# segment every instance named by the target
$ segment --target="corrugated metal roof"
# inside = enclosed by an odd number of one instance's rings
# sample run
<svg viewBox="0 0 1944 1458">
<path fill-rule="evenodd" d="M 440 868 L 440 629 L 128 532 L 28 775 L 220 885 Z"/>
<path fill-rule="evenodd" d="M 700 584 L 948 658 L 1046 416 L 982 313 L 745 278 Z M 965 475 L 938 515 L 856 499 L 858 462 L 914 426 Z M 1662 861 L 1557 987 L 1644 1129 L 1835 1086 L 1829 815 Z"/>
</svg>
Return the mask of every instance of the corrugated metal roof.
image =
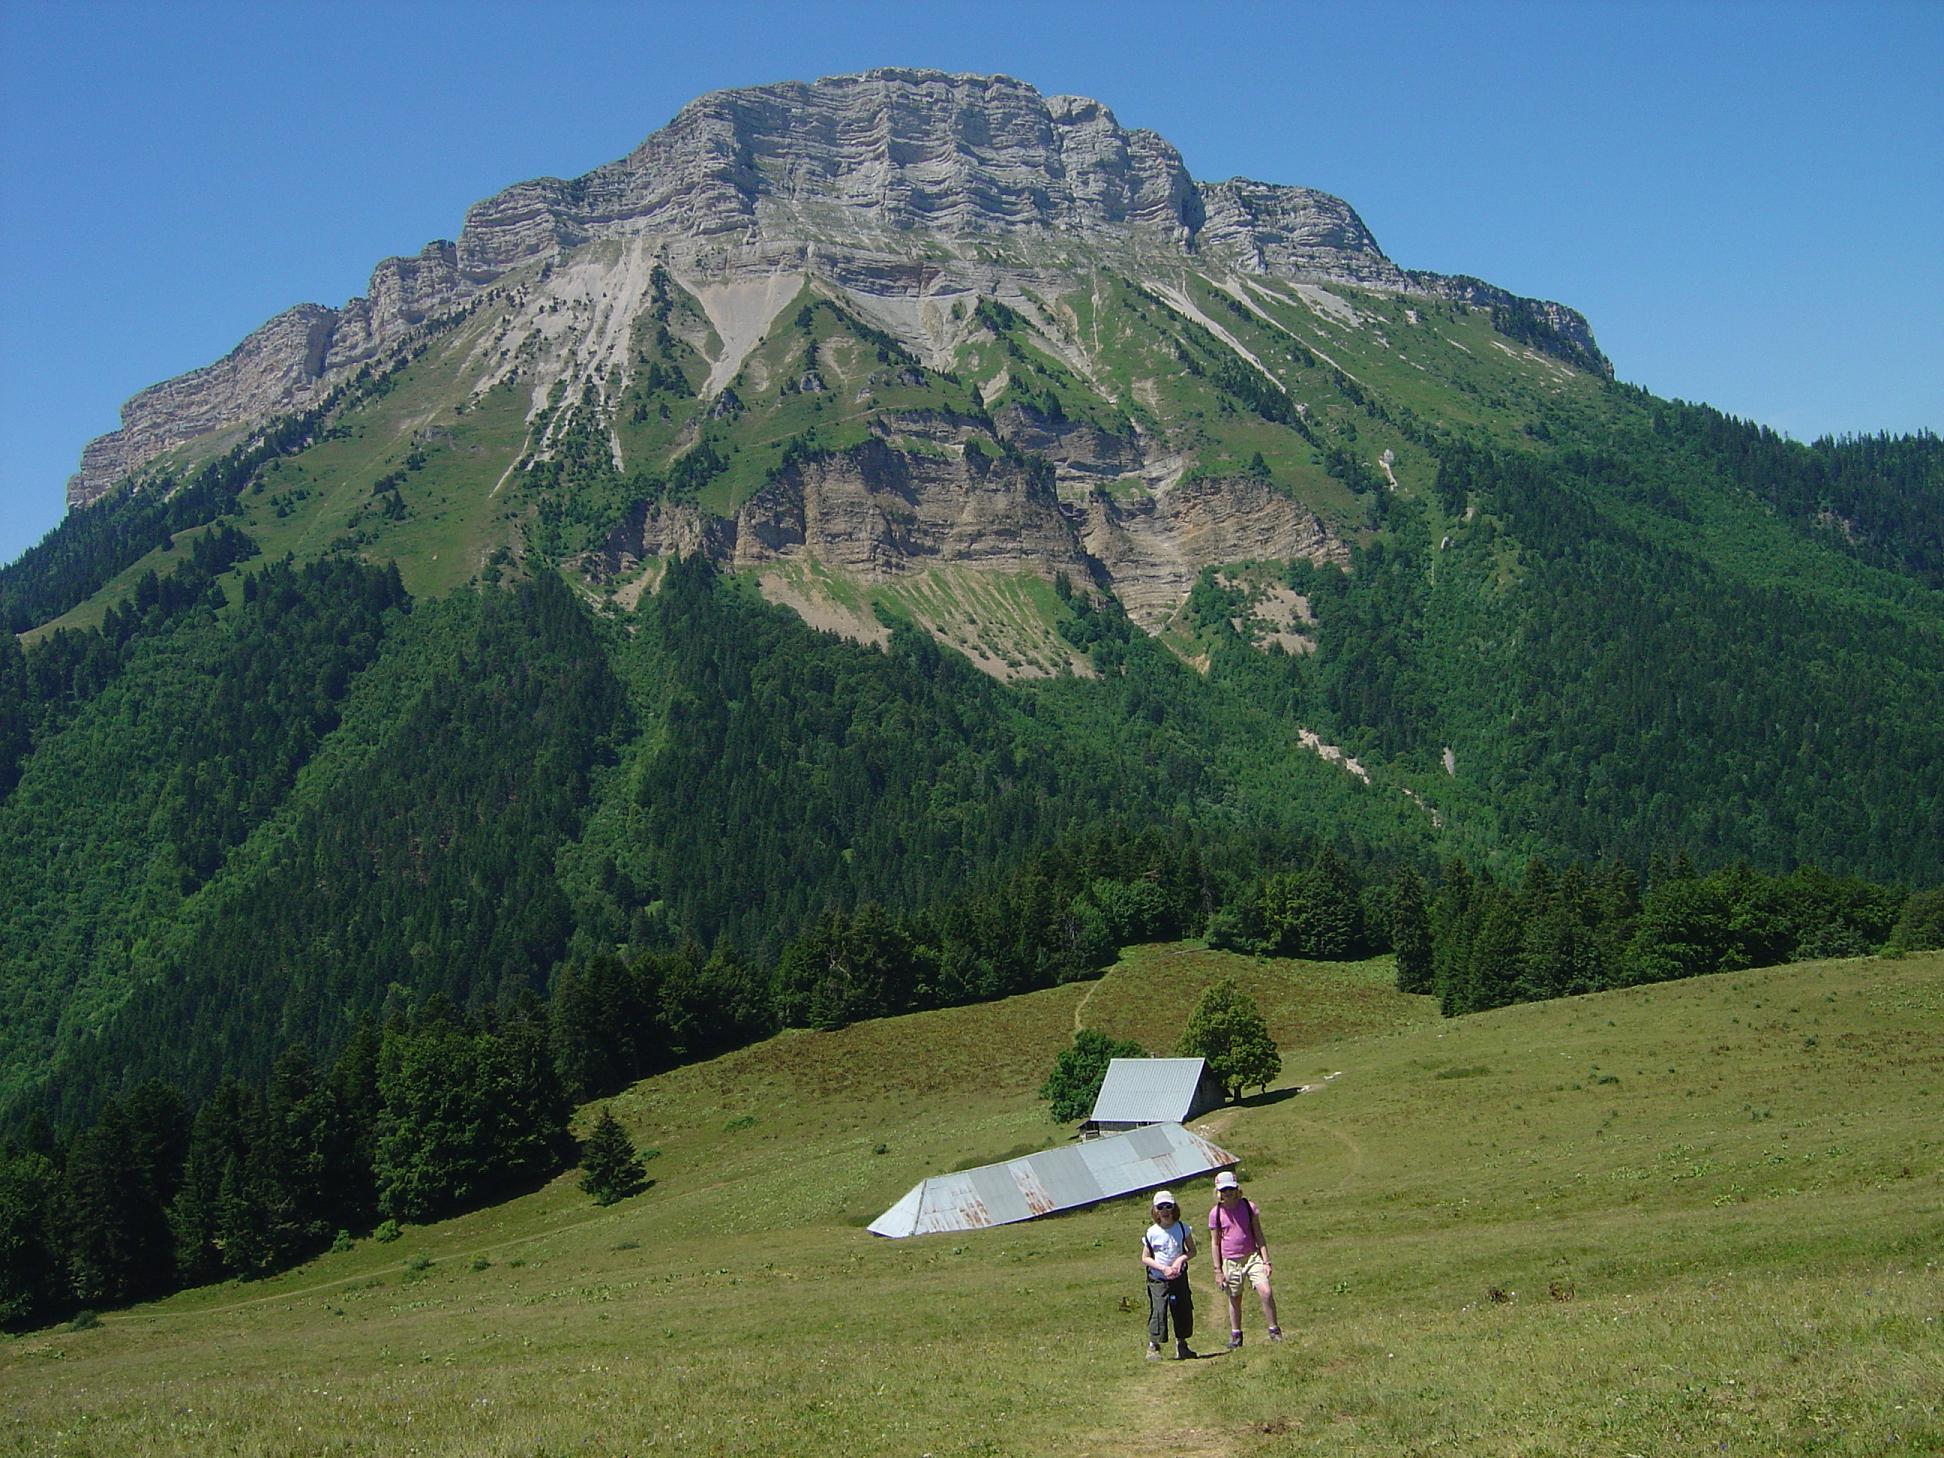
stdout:
<svg viewBox="0 0 1944 1458">
<path fill-rule="evenodd" d="M 1090 1118 L 1099 1123 L 1138 1123 L 1186 1120 L 1190 1115 L 1206 1060 L 1199 1058 L 1112 1059 Z"/>
<path fill-rule="evenodd" d="M 869 1226 L 872 1233 L 893 1238 L 971 1229 L 1019 1221 L 1181 1181 L 1237 1164 L 1237 1158 L 1177 1123 L 1165 1122 L 1088 1142 L 1047 1150 L 1024 1158 L 927 1178 Z"/>
</svg>

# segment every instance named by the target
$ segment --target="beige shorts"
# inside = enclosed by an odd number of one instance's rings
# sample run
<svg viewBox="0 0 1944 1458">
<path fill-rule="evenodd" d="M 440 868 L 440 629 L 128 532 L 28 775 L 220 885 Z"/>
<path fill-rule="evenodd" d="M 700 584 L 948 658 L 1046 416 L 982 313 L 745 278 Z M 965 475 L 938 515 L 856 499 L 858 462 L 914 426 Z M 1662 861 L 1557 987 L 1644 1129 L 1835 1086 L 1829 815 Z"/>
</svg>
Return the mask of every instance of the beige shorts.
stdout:
<svg viewBox="0 0 1944 1458">
<path fill-rule="evenodd" d="M 1259 1292 L 1268 1292 L 1270 1285 L 1269 1271 L 1259 1252 L 1251 1252 L 1248 1256 L 1237 1258 L 1225 1258 L 1222 1263 L 1222 1285 L 1225 1291 L 1231 1294 L 1240 1294 L 1245 1281 L 1253 1284 Z"/>
</svg>

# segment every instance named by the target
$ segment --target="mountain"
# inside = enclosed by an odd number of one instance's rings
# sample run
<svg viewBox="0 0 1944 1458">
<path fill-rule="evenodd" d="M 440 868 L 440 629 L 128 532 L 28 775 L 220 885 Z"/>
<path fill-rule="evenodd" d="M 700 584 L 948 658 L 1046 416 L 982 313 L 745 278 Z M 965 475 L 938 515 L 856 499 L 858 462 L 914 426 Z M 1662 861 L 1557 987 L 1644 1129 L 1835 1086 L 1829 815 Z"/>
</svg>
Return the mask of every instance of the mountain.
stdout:
<svg viewBox="0 0 1944 1458">
<path fill-rule="evenodd" d="M 712 94 L 691 104 L 626 158 L 568 182 L 547 178 L 518 185 L 472 208 L 459 237 L 378 265 L 365 296 L 337 310 L 302 304 L 264 325 L 221 362 L 142 392 L 124 407 L 123 428 L 90 444 L 68 493 L 80 505 L 179 444 L 314 402 L 359 368 L 382 358 L 428 320 L 481 298 L 525 265 L 610 244 L 580 261 L 582 277 L 531 290 L 504 328 L 522 336 L 563 305 L 595 316 L 542 331 L 582 342 L 571 366 L 550 351 L 534 385 L 596 381 L 603 369 L 628 372 L 627 343 L 652 299 L 652 264 L 660 262 L 700 299 L 717 334 L 707 394 L 722 389 L 801 281 L 816 280 L 940 369 L 969 329 L 952 304 L 1065 290 L 1056 276 L 1112 254 L 1138 274 L 1340 282 L 1515 311 L 1562 357 L 1611 375 L 1582 318 L 1561 306 L 1522 300 L 1475 280 L 1406 272 L 1393 265 L 1349 206 L 1318 191 L 1243 181 L 1197 186 L 1170 145 L 1149 131 L 1125 131 L 1097 101 L 1044 96 L 1011 78 L 880 70 L 865 75 Z M 489 362 L 475 389 L 512 373 L 509 364 Z"/>
<path fill-rule="evenodd" d="M 537 537 L 553 555 L 594 553 L 588 571 L 609 581 L 672 549 L 701 550 L 728 566 L 769 572 L 813 558 L 845 575 L 892 582 L 931 565 L 1099 581 L 1157 627 L 1209 563 L 1252 558 L 1344 560 L 1361 518 L 1353 493 L 1379 479 L 1423 478 L 1430 463 L 1400 429 L 1368 419 L 1366 355 L 1417 352 L 1416 368 L 1448 374 L 1501 323 L 1521 338 L 1491 375 L 1531 399 L 1612 373 L 1579 315 L 1475 282 L 1397 269 L 1348 205 L 1315 191 L 1242 181 L 1197 186 L 1161 138 L 1122 128 L 1098 102 L 1040 94 L 1012 80 L 886 71 L 822 82 L 721 93 L 697 100 L 628 157 L 575 180 L 522 183 L 473 208 L 458 238 L 378 265 L 366 296 L 334 311 L 306 304 L 269 322 L 221 363 L 146 391 L 126 405 L 122 429 L 89 445 L 69 497 L 85 505 L 132 471 L 153 474 L 254 430 L 274 413 L 310 410 L 367 371 L 418 353 L 452 419 L 417 421 L 420 456 L 447 456 L 459 430 L 474 496 L 539 505 Z M 1043 640 L 1014 654 L 1043 672 L 1071 661 Z M 1350 454 L 1340 421 L 1377 426 L 1368 450 Z M 867 638 L 877 626 L 824 602 L 817 609 Z M 1251 461 L 1287 455 L 1291 427 L 1309 448 L 1254 475 Z M 791 444 L 817 446 L 820 459 L 785 462 Z M 1020 451 L 1046 460 L 1051 476 L 1021 469 Z M 477 410 L 493 421 L 460 431 L 459 413 Z M 796 600 L 802 587 L 776 580 L 769 591 Z"/>
<path fill-rule="evenodd" d="M 1393 871 L 1458 865 L 1510 882 L 1527 862 L 1799 871 L 1925 887 L 1944 869 L 1944 452 L 1933 435 L 1800 443 L 1618 382 L 1580 314 L 1466 277 L 1399 269 L 1345 202 L 1300 187 L 1192 180 L 1172 147 L 1093 103 L 998 78 L 890 70 L 703 96 L 628 156 L 577 179 L 524 182 L 472 208 L 457 238 L 378 265 L 365 298 L 283 313 L 218 363 L 142 393 L 84 454 L 67 521 L 1 575 L 0 796 L 0 1103 L 81 1120 L 115 1087 L 157 1074 L 199 1091 L 225 1075 L 262 1077 L 280 1048 L 337 1049 L 359 1022 L 442 996 L 477 1014 L 576 983 L 603 957 L 716 951 L 660 991 L 652 1064 L 784 1020 L 987 997 L 1083 973 L 1118 939 L 1262 917 L 1298 866 L 1381 945 Z M 1869 904 L 1830 946 L 1875 945 L 1887 900 L 1823 886 L 1818 904 Z M 1815 940 L 1778 908 L 1765 948 Z M 847 969 L 888 959 L 900 970 L 863 991 Z M 698 1032 L 685 1020 L 699 1006 L 744 1009 Z M 1632 934 L 1615 892 L 1608 950 Z"/>
</svg>

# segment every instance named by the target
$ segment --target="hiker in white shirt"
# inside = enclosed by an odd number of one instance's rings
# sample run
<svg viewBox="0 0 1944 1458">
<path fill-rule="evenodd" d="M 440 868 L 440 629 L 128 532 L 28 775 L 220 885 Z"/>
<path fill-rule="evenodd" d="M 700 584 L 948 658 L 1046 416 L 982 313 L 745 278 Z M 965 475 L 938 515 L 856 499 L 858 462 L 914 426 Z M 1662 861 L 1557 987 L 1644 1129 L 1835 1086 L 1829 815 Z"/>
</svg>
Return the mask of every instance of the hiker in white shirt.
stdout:
<svg viewBox="0 0 1944 1458">
<path fill-rule="evenodd" d="M 1142 1237 L 1141 1260 L 1146 1272 L 1149 1307 L 1148 1360 L 1160 1359 L 1172 1319 L 1176 1359 L 1187 1359 L 1196 1356 L 1186 1342 L 1193 1333 L 1193 1298 L 1187 1275 L 1188 1264 L 1197 1249 L 1193 1233 L 1181 1218 L 1172 1193 L 1164 1189 L 1155 1193 L 1151 1205 L 1153 1221 Z"/>
</svg>

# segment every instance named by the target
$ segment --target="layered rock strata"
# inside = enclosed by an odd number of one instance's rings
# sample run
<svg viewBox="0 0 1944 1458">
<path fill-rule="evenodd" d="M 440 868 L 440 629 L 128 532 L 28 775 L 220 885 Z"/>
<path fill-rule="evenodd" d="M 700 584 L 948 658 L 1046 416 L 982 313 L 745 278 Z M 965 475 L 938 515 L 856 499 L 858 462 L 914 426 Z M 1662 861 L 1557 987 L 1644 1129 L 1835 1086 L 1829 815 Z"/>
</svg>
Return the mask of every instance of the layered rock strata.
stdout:
<svg viewBox="0 0 1944 1458">
<path fill-rule="evenodd" d="M 1348 561 L 1348 548 L 1312 513 L 1254 478 L 1200 478 L 1123 502 L 1100 490 L 1069 506 L 1016 468 L 968 453 L 951 456 L 915 455 L 874 439 L 849 450 L 790 468 L 727 518 L 710 517 L 689 504 L 643 503 L 611 534 L 602 551 L 579 565 L 597 580 L 622 581 L 653 557 L 699 553 L 735 570 L 756 570 L 810 558 L 855 580 L 890 583 L 937 565 L 1066 576 L 1077 584 L 1096 583 L 1111 590 L 1138 624 L 1156 630 L 1186 596 L 1201 569 L 1209 563 L 1248 560 Z"/>
<path fill-rule="evenodd" d="M 1198 186 L 1173 147 L 1152 132 L 1125 128 L 1098 101 L 1042 94 L 1015 79 L 889 69 L 855 75 L 718 92 L 694 101 L 626 157 L 572 180 L 544 178 L 518 184 L 472 207 L 457 239 L 378 264 L 365 295 L 336 310 L 308 304 L 277 316 L 217 363 L 139 393 L 122 408 L 122 428 L 89 444 L 68 491 L 71 505 L 93 500 L 124 476 L 187 441 L 305 406 L 430 318 L 461 305 L 514 270 L 604 240 L 623 240 L 637 259 L 646 243 L 682 272 L 731 288 L 796 253 L 807 273 L 881 305 L 872 315 L 922 355 L 937 349 L 937 299 L 994 289 L 995 274 L 1019 273 L 1015 291 L 1043 285 L 1050 268 L 1033 262 L 1046 245 L 1210 268 L 1526 306 L 1543 348 L 1556 335 L 1562 357 L 1589 369 L 1605 367 L 1583 318 L 1560 305 L 1520 300 L 1476 281 L 1398 270 L 1347 203 L 1311 190 L 1241 180 Z M 1003 265 L 968 257 L 973 242 L 1014 255 Z"/>
</svg>

